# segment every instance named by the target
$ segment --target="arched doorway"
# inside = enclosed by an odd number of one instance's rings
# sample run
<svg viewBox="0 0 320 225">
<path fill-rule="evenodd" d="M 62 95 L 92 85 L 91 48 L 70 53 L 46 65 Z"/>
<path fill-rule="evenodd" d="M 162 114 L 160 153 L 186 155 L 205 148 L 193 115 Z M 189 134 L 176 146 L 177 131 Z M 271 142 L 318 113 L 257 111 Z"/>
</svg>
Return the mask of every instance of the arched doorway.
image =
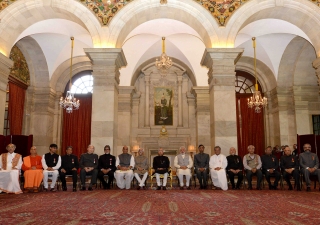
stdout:
<svg viewBox="0 0 320 225">
<path fill-rule="evenodd" d="M 264 123 L 263 108 L 260 113 L 255 113 L 255 109 L 248 108 L 247 102 L 249 97 L 251 97 L 254 91 L 255 78 L 250 74 L 246 72 L 242 71 L 236 71 L 235 87 L 236 93 L 236 102 L 237 124 L 238 153 L 242 157 L 247 153 L 247 149 L 248 145 L 254 145 L 256 150 L 255 151 L 256 154 L 262 155 L 264 151 Z M 258 82 L 258 89 L 262 93 L 260 84 Z"/>
</svg>

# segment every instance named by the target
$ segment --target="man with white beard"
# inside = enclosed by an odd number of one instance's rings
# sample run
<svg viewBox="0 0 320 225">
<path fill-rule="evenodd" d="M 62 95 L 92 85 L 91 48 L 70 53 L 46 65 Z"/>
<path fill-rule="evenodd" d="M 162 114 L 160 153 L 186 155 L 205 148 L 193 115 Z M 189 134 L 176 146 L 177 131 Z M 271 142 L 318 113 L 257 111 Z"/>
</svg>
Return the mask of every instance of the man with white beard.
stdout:
<svg viewBox="0 0 320 225">
<path fill-rule="evenodd" d="M 184 175 L 186 178 L 186 187 L 189 191 L 191 189 L 190 187 L 191 169 L 193 165 L 193 163 L 192 159 L 190 155 L 185 154 L 186 150 L 187 149 L 183 146 L 181 146 L 179 150 L 180 150 L 180 154 L 175 157 L 174 161 L 174 165 L 177 169 L 177 175 L 179 179 L 180 187 L 181 190 L 185 189 L 182 187 L 184 186 L 183 177 Z"/>
</svg>

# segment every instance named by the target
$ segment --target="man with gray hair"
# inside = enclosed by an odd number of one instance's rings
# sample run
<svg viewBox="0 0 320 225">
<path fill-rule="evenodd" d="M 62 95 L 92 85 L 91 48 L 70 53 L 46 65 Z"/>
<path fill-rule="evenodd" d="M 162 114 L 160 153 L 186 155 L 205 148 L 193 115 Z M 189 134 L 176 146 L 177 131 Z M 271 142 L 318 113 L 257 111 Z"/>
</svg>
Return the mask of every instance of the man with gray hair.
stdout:
<svg viewBox="0 0 320 225">
<path fill-rule="evenodd" d="M 144 150 L 140 148 L 138 152 L 138 156 L 135 157 L 135 164 L 134 175 L 137 180 L 139 183 L 137 190 L 140 190 L 141 188 L 146 189 L 145 184 L 145 182 L 148 176 L 148 167 L 149 169 L 148 159 L 147 157 L 142 154 L 144 154 Z M 143 176 L 141 180 L 140 176 Z"/>
<path fill-rule="evenodd" d="M 254 173 L 257 177 L 257 190 L 261 190 L 262 172 L 261 170 L 262 164 L 261 160 L 259 155 L 255 154 L 254 153 L 255 148 L 253 145 L 249 145 L 248 147 L 248 151 L 249 153 L 243 157 L 243 164 L 246 171 L 246 175 L 248 182 L 248 190 L 252 190 L 252 177 Z"/>
<path fill-rule="evenodd" d="M 130 154 L 128 154 L 128 147 L 124 145 L 122 151 L 124 152 L 118 156 L 117 156 L 116 160 L 116 164 L 117 170 L 116 170 L 114 175 L 117 183 L 117 186 L 121 189 L 125 189 L 123 188 L 130 189 L 132 178 L 133 180 L 133 169 L 135 164 L 134 161 L 134 157 Z"/>
<path fill-rule="evenodd" d="M 301 170 L 301 172 L 304 176 L 306 182 L 307 190 L 307 191 L 311 191 L 310 184 L 310 175 L 316 175 L 320 184 L 320 177 L 319 160 L 318 156 L 314 153 L 311 152 L 311 145 L 308 143 L 307 143 L 303 145 L 303 148 L 304 152 L 299 155 L 299 159 Z M 320 187 L 319 190 L 320 192 Z"/>
<path fill-rule="evenodd" d="M 86 175 L 91 175 L 91 181 L 89 185 L 88 190 L 91 191 L 94 189 L 91 187 L 97 183 L 98 169 L 98 155 L 96 154 L 94 154 L 95 147 L 93 145 L 89 145 L 87 149 L 87 153 L 82 154 L 80 158 L 79 165 L 81 169 L 80 172 L 81 186 L 82 184 L 81 190 L 83 191 L 87 190 L 86 189 L 85 185 Z"/>
<path fill-rule="evenodd" d="M 183 176 L 187 177 L 186 178 L 186 187 L 189 191 L 191 189 L 190 187 L 191 169 L 193 166 L 193 162 L 191 156 L 187 154 L 184 153 L 186 153 L 186 149 L 183 145 L 179 148 L 180 154 L 177 155 L 174 160 L 174 165 L 177 169 L 177 175 L 179 179 L 180 187 L 181 190 L 185 189 L 184 188 Z"/>
</svg>

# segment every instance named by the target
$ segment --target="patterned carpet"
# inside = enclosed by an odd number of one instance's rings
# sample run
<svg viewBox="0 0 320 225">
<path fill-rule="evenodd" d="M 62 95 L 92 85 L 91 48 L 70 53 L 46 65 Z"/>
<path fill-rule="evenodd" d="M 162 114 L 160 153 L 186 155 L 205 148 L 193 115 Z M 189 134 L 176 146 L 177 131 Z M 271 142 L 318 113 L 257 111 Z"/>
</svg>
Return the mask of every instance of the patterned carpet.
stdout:
<svg viewBox="0 0 320 225">
<path fill-rule="evenodd" d="M 169 190 L 165 191 L 145 190 L 103 190 L 99 189 L 91 192 L 87 191 L 74 193 L 70 191 L 53 193 L 49 192 L 31 193 L 18 195 L 10 194 L 0 194 L 0 224 L 13 224 L 17 225 L 38 224 L 66 224 L 70 225 L 85 224 L 123 224 L 138 225 L 151 224 L 159 225 L 170 224 L 231 224 L 235 225 L 240 224 L 250 225 L 261 224 L 278 224 L 313 225 L 320 224 L 320 192 L 314 190 L 308 193 L 304 191 L 300 192 L 279 190 L 278 191 L 236 190 L 223 191 L 219 190 Z"/>
</svg>

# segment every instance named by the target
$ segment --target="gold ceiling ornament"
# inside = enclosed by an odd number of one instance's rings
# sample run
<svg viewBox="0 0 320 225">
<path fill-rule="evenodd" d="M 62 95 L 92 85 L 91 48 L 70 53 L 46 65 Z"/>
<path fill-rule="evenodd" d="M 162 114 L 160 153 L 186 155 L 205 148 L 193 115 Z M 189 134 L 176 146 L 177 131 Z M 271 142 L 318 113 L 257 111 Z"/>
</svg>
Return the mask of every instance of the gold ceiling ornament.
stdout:
<svg viewBox="0 0 320 225">
<path fill-rule="evenodd" d="M 267 104 L 267 99 L 266 97 L 262 97 L 260 92 L 258 89 L 257 77 L 256 66 L 256 39 L 254 36 L 252 39 L 253 43 L 254 55 L 254 65 L 255 83 L 255 92 L 254 92 L 252 97 L 248 98 L 248 107 L 251 108 L 255 108 L 255 113 L 259 113 L 261 112 L 261 108 L 265 107 Z"/>
<path fill-rule="evenodd" d="M 163 4 L 167 4 L 167 0 L 160 0 L 160 4 L 165 5 Z"/>
<path fill-rule="evenodd" d="M 167 73 L 169 68 L 172 66 L 172 61 L 169 56 L 166 55 L 165 50 L 165 37 L 162 37 L 162 53 L 160 57 L 160 59 L 156 59 L 155 65 L 160 72 L 160 73 L 162 76 L 166 76 Z"/>
<path fill-rule="evenodd" d="M 71 37 L 71 50 L 70 75 L 69 87 L 69 91 L 67 91 L 67 94 L 65 98 L 61 97 L 60 102 L 59 101 L 60 107 L 65 108 L 67 113 L 72 113 L 74 109 L 75 110 L 79 109 L 80 103 L 78 99 L 77 101 L 75 97 L 74 99 L 74 93 L 71 92 L 72 84 L 72 65 L 73 53 L 74 41 L 74 37 Z"/>
</svg>

